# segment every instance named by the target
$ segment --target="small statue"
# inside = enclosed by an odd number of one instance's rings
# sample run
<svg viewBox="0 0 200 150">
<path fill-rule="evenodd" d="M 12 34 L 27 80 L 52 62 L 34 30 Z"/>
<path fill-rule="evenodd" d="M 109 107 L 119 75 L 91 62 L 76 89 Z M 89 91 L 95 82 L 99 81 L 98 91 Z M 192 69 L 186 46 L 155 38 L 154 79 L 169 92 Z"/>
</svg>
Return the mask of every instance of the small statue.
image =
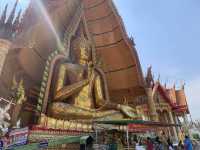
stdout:
<svg viewBox="0 0 200 150">
<path fill-rule="evenodd" d="M 18 83 L 15 76 L 13 78 L 13 81 L 11 89 L 12 93 L 11 91 L 11 98 L 15 100 L 16 102 L 16 104 L 23 104 L 26 100 L 24 85 L 22 78 Z"/>
<path fill-rule="evenodd" d="M 15 75 L 13 79 L 12 94 L 12 99 L 15 100 L 15 106 L 12 113 L 11 126 L 14 127 L 17 125 L 17 120 L 18 122 L 19 118 L 22 108 L 23 105 L 26 100 L 24 85 L 22 78 L 18 83 L 16 80 Z"/>
<path fill-rule="evenodd" d="M 17 104 L 21 104 L 20 105 L 24 103 L 26 100 L 25 91 L 24 87 L 23 80 L 20 80 L 17 91 L 17 95 L 16 100 L 17 98 Z"/>
<path fill-rule="evenodd" d="M 10 123 L 6 122 L 9 121 L 11 118 L 8 112 L 10 109 L 12 102 L 12 101 L 6 106 L 4 107 L 6 108 L 0 108 L 0 130 L 2 130 L 2 131 L 7 128 L 9 127 Z"/>
</svg>

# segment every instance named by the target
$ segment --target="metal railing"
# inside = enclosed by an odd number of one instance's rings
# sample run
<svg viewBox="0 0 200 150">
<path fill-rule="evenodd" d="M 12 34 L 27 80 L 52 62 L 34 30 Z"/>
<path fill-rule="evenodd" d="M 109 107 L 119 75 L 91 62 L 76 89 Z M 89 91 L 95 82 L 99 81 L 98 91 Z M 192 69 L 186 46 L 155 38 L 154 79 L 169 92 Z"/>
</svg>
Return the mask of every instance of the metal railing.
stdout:
<svg viewBox="0 0 200 150">
<path fill-rule="evenodd" d="M 0 103 L 2 101 L 8 103 L 10 103 L 10 101 L 12 105 L 17 105 L 15 103 L 11 102 L 11 100 L 8 100 L 4 98 L 0 97 Z"/>
</svg>

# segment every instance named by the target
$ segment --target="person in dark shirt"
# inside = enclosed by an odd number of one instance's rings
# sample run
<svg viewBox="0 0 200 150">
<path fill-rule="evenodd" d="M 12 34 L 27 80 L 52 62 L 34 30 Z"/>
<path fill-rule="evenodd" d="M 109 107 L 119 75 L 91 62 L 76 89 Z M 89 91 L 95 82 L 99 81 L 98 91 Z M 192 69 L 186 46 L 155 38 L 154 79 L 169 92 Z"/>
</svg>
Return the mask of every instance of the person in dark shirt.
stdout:
<svg viewBox="0 0 200 150">
<path fill-rule="evenodd" d="M 148 150 L 153 150 L 153 143 L 151 139 L 149 138 L 151 137 L 147 137 L 147 143 L 146 141 L 147 149 Z"/>
</svg>

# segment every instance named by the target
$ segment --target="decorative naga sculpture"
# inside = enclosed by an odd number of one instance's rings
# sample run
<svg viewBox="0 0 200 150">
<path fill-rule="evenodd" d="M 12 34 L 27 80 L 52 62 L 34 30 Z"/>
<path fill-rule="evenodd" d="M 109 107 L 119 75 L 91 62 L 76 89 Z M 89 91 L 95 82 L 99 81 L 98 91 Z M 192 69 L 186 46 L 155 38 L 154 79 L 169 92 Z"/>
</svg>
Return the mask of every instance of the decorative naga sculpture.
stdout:
<svg viewBox="0 0 200 150">
<path fill-rule="evenodd" d="M 75 58 L 76 62 L 75 64 L 69 63 L 65 63 L 60 65 L 55 91 L 54 98 L 48 108 L 48 113 L 51 117 L 59 119 L 68 120 L 88 120 L 93 119 L 97 120 L 106 119 L 135 118 L 137 117 L 134 109 L 128 106 L 112 103 L 106 95 L 105 80 L 103 80 L 103 74 L 99 72 L 96 66 L 92 60 L 92 49 L 90 44 L 88 40 L 84 37 L 83 33 L 73 43 L 73 50 L 75 53 Z"/>
</svg>

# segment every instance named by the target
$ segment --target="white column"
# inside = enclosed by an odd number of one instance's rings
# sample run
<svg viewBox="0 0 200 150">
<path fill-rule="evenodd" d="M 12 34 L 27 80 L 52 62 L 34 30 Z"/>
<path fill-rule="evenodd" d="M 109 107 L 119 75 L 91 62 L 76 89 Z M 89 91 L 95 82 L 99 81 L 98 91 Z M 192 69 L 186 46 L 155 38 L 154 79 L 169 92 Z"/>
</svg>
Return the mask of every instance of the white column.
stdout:
<svg viewBox="0 0 200 150">
<path fill-rule="evenodd" d="M 189 131 L 189 123 L 187 114 L 185 114 L 183 115 L 184 125 L 184 130 L 186 131 L 184 131 L 187 136 L 188 134 L 191 138 L 191 135 Z"/>
<path fill-rule="evenodd" d="M 151 121 L 158 121 L 158 116 L 156 110 L 156 108 L 152 93 L 153 93 L 152 88 L 146 88 L 146 91 L 148 99 L 148 104 L 149 110 Z"/>
<path fill-rule="evenodd" d="M 173 115 L 171 111 L 169 111 L 170 122 L 171 124 L 175 124 L 175 122 L 173 118 Z M 176 127 L 173 127 L 173 132 L 175 140 L 178 141 L 178 136 L 176 131 Z"/>
<path fill-rule="evenodd" d="M 182 135 L 181 131 L 181 127 L 180 126 L 176 126 L 176 129 L 178 137 L 179 140 L 183 140 L 181 138 L 181 133 Z M 178 116 L 175 115 L 177 114 L 173 114 L 174 119 L 175 123 L 175 124 L 179 125 L 180 123 L 178 120 Z"/>
</svg>

